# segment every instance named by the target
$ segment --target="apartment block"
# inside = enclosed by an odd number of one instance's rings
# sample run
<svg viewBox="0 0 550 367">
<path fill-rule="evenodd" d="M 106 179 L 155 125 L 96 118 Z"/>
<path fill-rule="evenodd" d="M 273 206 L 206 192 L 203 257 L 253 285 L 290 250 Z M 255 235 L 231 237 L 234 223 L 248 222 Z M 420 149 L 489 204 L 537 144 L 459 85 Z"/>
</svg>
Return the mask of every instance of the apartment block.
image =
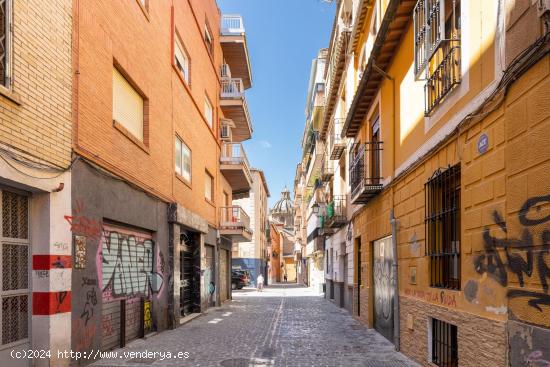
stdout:
<svg viewBox="0 0 550 367">
<path fill-rule="evenodd" d="M 232 269 L 246 270 L 250 271 L 252 284 L 256 284 L 256 280 L 259 274 L 262 274 L 267 284 L 269 280 L 268 261 L 269 256 L 268 247 L 269 240 L 268 221 L 268 199 L 270 194 L 263 170 L 253 169 L 251 171 L 253 182 L 252 188 L 247 198 L 233 199 L 233 205 L 241 211 L 246 218 L 253 233 L 249 240 L 233 244 Z"/>
<path fill-rule="evenodd" d="M 246 103 L 245 90 L 253 85 L 242 16 L 222 15 L 214 0 L 181 2 L 145 1 L 121 1 L 76 2 L 73 11 L 73 151 L 78 158 L 73 167 L 72 208 L 69 219 L 75 258 L 72 288 L 76 293 L 72 299 L 72 350 L 84 352 L 119 348 L 133 340 L 180 325 L 190 318 L 231 298 L 231 250 L 233 242 L 249 240 L 253 232 L 242 211 L 231 203 L 234 198 L 247 197 L 252 189 L 252 173 L 241 142 L 252 137 L 252 124 Z M 78 360 L 73 362 L 82 365 L 91 361 Z"/>
<path fill-rule="evenodd" d="M 351 311 L 358 320 L 379 332 L 405 354 L 424 366 L 537 365 L 549 355 L 549 307 L 545 235 L 548 230 L 549 187 L 546 183 L 549 160 L 546 144 L 549 121 L 547 95 L 550 68 L 548 24 L 550 12 L 543 2 L 440 0 L 364 0 L 339 0 L 328 51 L 323 110 L 318 141 L 327 147 L 323 160 L 329 169 L 318 168 L 320 179 L 310 205 L 320 215 L 316 229 L 324 235 L 326 297 Z M 295 195 L 299 198 L 308 187 L 303 178 L 309 166 L 302 161 L 297 168 Z M 343 271 L 346 286 L 342 292 L 337 279 Z"/>
</svg>

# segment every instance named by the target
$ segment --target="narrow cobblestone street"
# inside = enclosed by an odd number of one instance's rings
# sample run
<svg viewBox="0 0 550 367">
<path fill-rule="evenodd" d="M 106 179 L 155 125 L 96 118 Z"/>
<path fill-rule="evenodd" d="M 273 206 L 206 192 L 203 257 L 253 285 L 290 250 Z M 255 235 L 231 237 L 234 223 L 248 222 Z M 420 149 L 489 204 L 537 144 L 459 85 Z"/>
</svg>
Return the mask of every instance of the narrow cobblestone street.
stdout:
<svg viewBox="0 0 550 367">
<path fill-rule="evenodd" d="M 234 292 L 234 299 L 198 318 L 174 330 L 164 332 L 148 339 L 135 341 L 123 349 L 117 350 L 119 357 L 125 352 L 153 351 L 177 353 L 181 351 L 189 353 L 189 359 L 133 358 L 103 359 L 93 366 L 226 366 L 381 366 L 417 366 L 401 354 L 394 351 L 394 347 L 379 334 L 360 325 L 348 313 L 303 287 L 277 284 L 266 288 L 262 294 L 250 288 Z"/>
</svg>

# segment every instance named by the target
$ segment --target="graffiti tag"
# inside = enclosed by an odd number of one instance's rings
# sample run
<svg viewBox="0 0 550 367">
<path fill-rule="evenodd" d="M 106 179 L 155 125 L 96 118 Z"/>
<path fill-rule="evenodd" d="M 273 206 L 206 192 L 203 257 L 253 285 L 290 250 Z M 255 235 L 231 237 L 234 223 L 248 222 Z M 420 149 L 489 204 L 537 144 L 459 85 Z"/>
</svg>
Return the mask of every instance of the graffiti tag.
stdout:
<svg viewBox="0 0 550 367">
<path fill-rule="evenodd" d="M 543 229 L 539 245 L 534 252 L 535 242 L 529 227 L 549 222 L 550 215 L 540 218 L 535 215 L 539 210 L 538 206 L 545 203 L 550 203 L 550 195 L 530 198 L 526 200 L 518 214 L 519 221 L 524 227 L 520 238 L 508 238 L 508 232 L 505 220 L 499 212 L 493 211 L 493 220 L 504 236 L 493 236 L 487 226 L 484 228 L 483 235 L 485 253 L 478 256 L 474 259 L 475 270 L 480 274 L 487 274 L 502 286 L 508 286 L 508 272 L 514 274 L 521 288 L 525 287 L 525 277 L 530 278 L 534 273 L 536 268 L 544 293 L 529 291 L 522 289 L 510 289 L 506 295 L 510 298 L 529 298 L 528 304 L 542 312 L 541 305 L 550 306 L 550 299 L 548 281 L 550 277 L 550 268 L 546 261 L 545 255 L 550 254 L 550 229 Z M 505 261 L 501 256 L 498 250 L 504 250 Z"/>
</svg>

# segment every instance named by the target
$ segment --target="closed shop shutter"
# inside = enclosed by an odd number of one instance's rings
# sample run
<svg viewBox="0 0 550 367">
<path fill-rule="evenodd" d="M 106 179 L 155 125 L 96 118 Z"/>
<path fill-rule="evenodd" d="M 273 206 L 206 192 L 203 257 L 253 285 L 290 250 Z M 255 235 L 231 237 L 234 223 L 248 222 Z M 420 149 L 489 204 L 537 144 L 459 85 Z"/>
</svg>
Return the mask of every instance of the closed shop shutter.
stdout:
<svg viewBox="0 0 550 367">
<path fill-rule="evenodd" d="M 157 275 L 154 269 L 155 258 L 154 244 L 152 240 L 152 233 L 119 226 L 104 225 L 102 244 L 102 299 L 103 303 L 102 312 L 102 349 L 107 350 L 123 345 L 142 336 L 147 328 L 150 332 L 152 322 L 150 317 L 144 317 L 145 304 L 151 305 L 152 292 L 158 291 L 159 282 L 155 279 Z M 152 308 L 148 307 L 149 314 Z"/>
</svg>

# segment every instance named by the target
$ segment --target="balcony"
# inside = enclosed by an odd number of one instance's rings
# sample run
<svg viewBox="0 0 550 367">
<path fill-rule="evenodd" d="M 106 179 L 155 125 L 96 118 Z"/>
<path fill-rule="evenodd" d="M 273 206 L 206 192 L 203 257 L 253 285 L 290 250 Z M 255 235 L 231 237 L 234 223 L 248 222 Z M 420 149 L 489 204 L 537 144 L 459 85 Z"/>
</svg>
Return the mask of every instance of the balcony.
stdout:
<svg viewBox="0 0 550 367">
<path fill-rule="evenodd" d="M 248 197 L 253 182 L 250 170 L 250 165 L 243 147 L 241 143 L 223 143 L 220 160 L 220 170 L 231 186 L 233 191 L 233 198 L 237 199 L 238 198 Z"/>
<path fill-rule="evenodd" d="M 224 58 L 229 66 L 230 66 L 234 76 L 243 80 L 244 88 L 247 89 L 251 87 L 252 83 L 251 68 L 245 33 L 245 31 L 242 17 L 239 15 L 222 15 L 221 20 L 221 33 L 220 40 Z"/>
<path fill-rule="evenodd" d="M 381 173 L 381 160 L 382 142 L 369 142 L 355 147 L 354 148 L 355 154 L 351 157 L 350 174 L 351 198 L 351 204 L 364 204 L 369 201 L 383 189 Z"/>
<path fill-rule="evenodd" d="M 425 108 L 425 116 L 429 116 L 433 110 L 447 95 L 453 88 L 459 84 L 461 80 L 460 63 L 460 46 L 455 46 L 451 47 L 448 46 L 441 49 L 441 50 L 445 55 L 439 64 L 428 79 L 425 86 L 425 99 L 426 103 Z"/>
<path fill-rule="evenodd" d="M 322 182 L 329 182 L 330 180 L 334 175 L 334 169 L 328 164 L 328 160 L 325 159 L 325 160 L 321 168 L 321 178 Z"/>
<path fill-rule="evenodd" d="M 329 134 L 329 144 L 330 150 L 329 152 L 331 160 L 339 160 L 346 149 L 346 145 L 345 141 L 341 136 L 342 127 L 345 121 L 345 118 L 335 118 L 333 124 L 332 129 Z"/>
<path fill-rule="evenodd" d="M 229 237 L 236 242 L 244 242 L 251 241 L 253 232 L 250 228 L 250 218 L 240 206 L 220 207 L 220 235 Z"/>
<path fill-rule="evenodd" d="M 347 54 L 347 48 L 350 40 L 351 34 L 350 28 L 345 24 L 339 24 L 334 28 L 331 41 L 330 54 L 330 58 L 328 62 L 328 69 L 326 75 L 327 80 L 326 85 L 325 115 L 321 130 L 323 138 L 325 136 L 328 128 L 328 123 L 337 105 L 337 96 L 346 64 Z"/>
<path fill-rule="evenodd" d="M 244 84 L 242 78 L 234 78 L 224 77 L 221 81 L 221 95 L 220 106 L 226 118 L 232 120 L 235 126 L 232 130 L 233 141 L 240 142 L 251 138 L 252 134 L 252 129 L 251 118 L 248 109 L 244 92 Z M 222 67 L 222 76 L 225 70 Z"/>
<path fill-rule="evenodd" d="M 337 195 L 339 196 L 334 196 L 333 200 L 328 203 L 326 212 L 325 226 L 328 226 L 330 228 L 338 228 L 344 226 L 347 222 L 347 199 L 345 195 Z"/>
</svg>

